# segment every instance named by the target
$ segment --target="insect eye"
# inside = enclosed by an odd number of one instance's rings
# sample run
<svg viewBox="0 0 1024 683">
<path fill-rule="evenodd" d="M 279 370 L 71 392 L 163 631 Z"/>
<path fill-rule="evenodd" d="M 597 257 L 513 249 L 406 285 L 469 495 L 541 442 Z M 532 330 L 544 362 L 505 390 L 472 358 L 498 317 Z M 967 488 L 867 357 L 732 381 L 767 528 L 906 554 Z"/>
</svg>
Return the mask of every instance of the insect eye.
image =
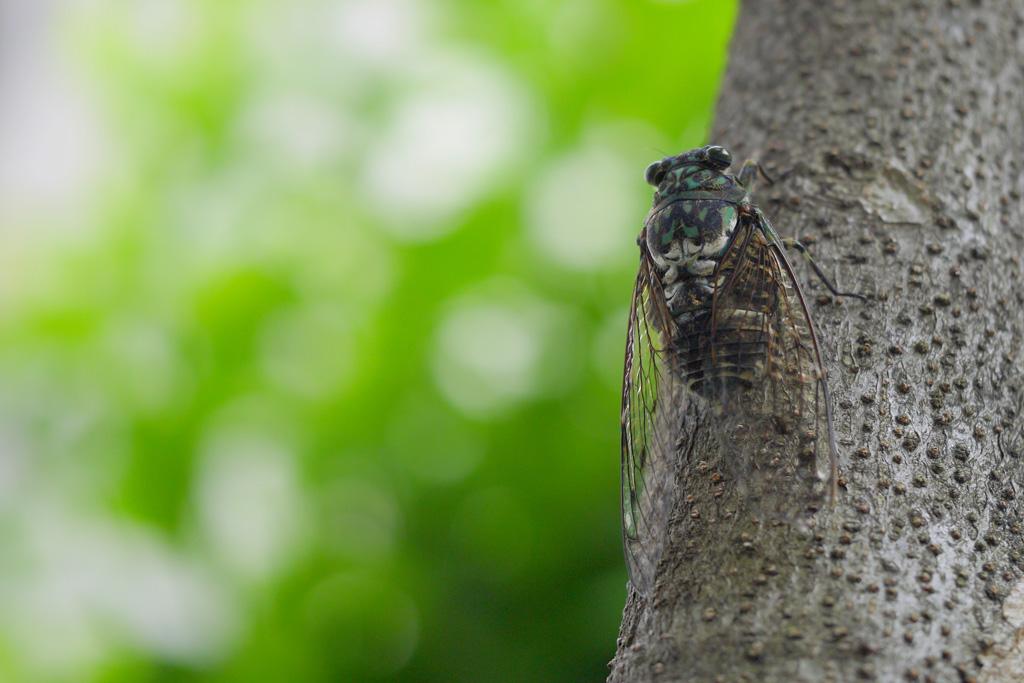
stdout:
<svg viewBox="0 0 1024 683">
<path fill-rule="evenodd" d="M 645 171 L 645 180 L 649 185 L 658 186 L 665 176 L 665 169 L 662 161 L 658 161 L 650 164 Z"/>
<path fill-rule="evenodd" d="M 724 147 L 718 146 L 709 146 L 706 150 L 706 157 L 709 163 L 716 168 L 723 169 L 727 168 L 731 165 L 732 159 L 731 154 Z"/>
</svg>

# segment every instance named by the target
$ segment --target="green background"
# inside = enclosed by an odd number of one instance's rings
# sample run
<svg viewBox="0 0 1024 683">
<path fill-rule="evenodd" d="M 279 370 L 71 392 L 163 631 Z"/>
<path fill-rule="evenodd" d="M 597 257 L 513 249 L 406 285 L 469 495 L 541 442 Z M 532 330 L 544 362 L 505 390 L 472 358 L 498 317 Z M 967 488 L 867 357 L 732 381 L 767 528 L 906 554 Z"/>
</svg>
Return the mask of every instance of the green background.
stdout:
<svg viewBox="0 0 1024 683">
<path fill-rule="evenodd" d="M 60 76 L 0 92 L 1 110 L 53 91 L 63 97 L 6 129 L 29 150 L 4 167 L 0 293 L 0 676 L 2 681 L 596 681 L 606 676 L 626 590 L 618 518 L 618 410 L 625 318 L 636 260 L 635 236 L 651 196 L 641 177 L 646 163 L 704 142 L 735 10 L 734 1 L 539 0 L 99 1 L 59 5 L 22 32 L 22 52 Z"/>
</svg>

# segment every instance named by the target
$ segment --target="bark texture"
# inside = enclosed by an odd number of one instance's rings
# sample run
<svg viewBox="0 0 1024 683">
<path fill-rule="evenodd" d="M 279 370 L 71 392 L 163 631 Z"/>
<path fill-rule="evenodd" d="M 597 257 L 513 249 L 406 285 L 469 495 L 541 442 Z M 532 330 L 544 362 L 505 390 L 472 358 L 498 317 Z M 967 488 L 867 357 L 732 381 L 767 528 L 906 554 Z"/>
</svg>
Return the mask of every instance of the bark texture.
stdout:
<svg viewBox="0 0 1024 683">
<path fill-rule="evenodd" d="M 731 149 L 735 158 L 758 157 L 777 182 L 755 196 L 782 235 L 802 237 L 843 288 L 873 294 L 874 302 L 834 301 L 801 272 L 819 331 L 833 394 L 841 473 L 838 499 L 804 519 L 771 518 L 752 509 L 731 471 L 710 418 L 679 415 L 677 486 L 683 487 L 655 587 L 647 599 L 630 592 L 609 681 L 1023 681 L 1024 677 L 1024 447 L 1021 424 L 1024 407 L 1024 289 L 1020 256 L 1024 243 L 1024 4 L 1016 0 L 749 0 L 740 11 L 712 140 Z M 787 490 L 764 493 L 784 500 Z"/>
</svg>

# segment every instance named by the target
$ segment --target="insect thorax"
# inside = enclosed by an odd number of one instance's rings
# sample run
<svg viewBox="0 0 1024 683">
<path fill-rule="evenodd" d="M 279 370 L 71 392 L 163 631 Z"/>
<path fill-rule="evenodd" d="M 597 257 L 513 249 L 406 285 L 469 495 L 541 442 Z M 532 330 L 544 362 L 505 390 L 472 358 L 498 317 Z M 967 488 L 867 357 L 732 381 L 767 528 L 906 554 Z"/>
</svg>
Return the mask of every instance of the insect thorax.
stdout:
<svg viewBox="0 0 1024 683">
<path fill-rule="evenodd" d="M 682 199 L 668 204 L 651 216 L 646 232 L 647 247 L 659 271 L 667 303 L 674 318 L 681 315 L 687 317 L 707 307 L 714 287 L 711 278 L 730 241 L 738 221 L 738 208 L 734 202 L 717 199 Z"/>
</svg>

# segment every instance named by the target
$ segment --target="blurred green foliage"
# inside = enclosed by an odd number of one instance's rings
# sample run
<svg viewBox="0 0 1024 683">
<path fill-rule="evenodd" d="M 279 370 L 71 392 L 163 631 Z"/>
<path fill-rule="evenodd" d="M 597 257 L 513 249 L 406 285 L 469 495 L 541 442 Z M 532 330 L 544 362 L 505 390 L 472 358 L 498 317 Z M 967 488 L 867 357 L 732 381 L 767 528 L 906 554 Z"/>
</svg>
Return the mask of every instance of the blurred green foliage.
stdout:
<svg viewBox="0 0 1024 683">
<path fill-rule="evenodd" d="M 7 681 L 594 681 L 606 676 L 626 590 L 618 518 L 618 405 L 625 318 L 636 256 L 633 242 L 650 196 L 641 176 L 648 161 L 703 143 L 735 10 L 734 2 L 367 0 L 101 2 L 76 4 L 54 17 L 57 52 L 94 105 L 92 172 L 75 180 L 76 193 L 2 218 L 10 241 L 0 288 L 0 539 L 0 679 Z"/>
</svg>

